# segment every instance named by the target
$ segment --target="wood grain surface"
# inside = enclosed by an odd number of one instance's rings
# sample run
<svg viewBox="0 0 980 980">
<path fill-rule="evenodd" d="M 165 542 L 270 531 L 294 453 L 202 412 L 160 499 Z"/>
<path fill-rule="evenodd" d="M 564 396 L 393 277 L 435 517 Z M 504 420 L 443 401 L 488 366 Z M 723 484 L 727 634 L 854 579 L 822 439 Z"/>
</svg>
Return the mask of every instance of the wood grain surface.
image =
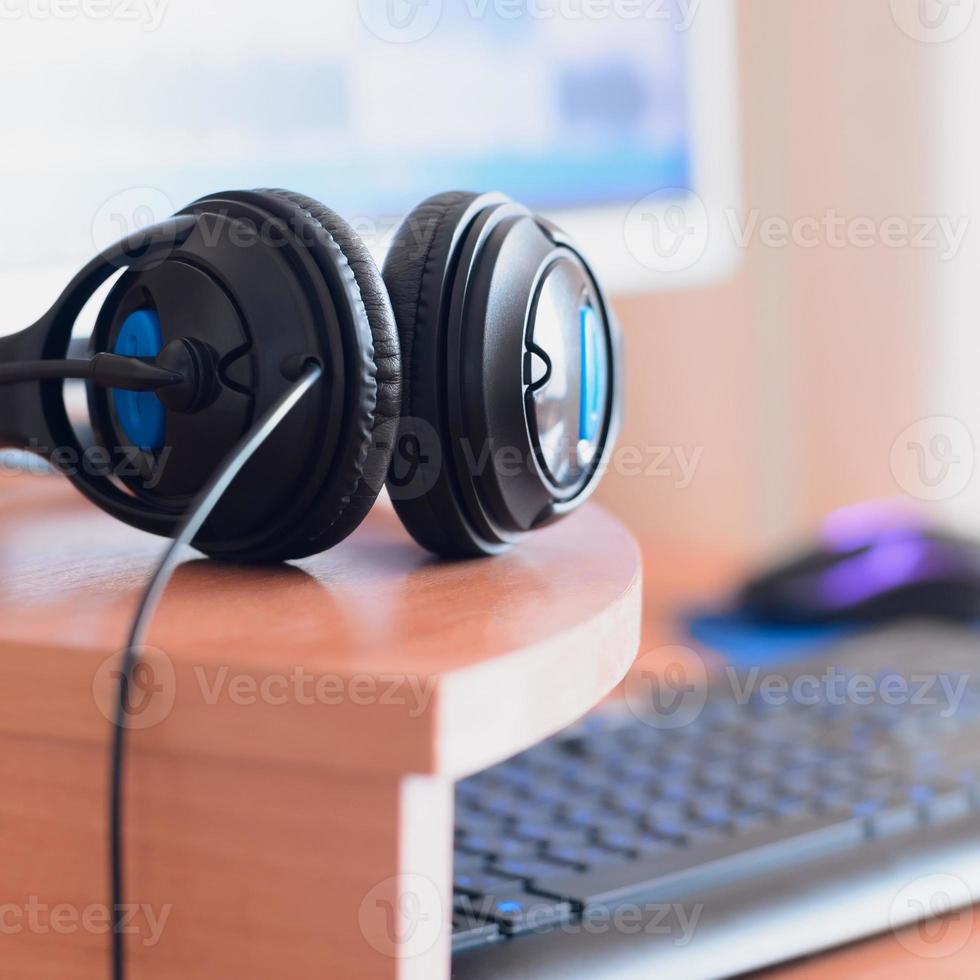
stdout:
<svg viewBox="0 0 980 980">
<path fill-rule="evenodd" d="M 380 506 L 357 533 L 332 552 L 288 566 L 244 569 L 187 556 L 164 599 L 133 696 L 126 804 L 127 886 L 135 933 L 126 940 L 131 980 L 305 978 L 437 980 L 449 977 L 447 920 L 451 899 L 452 781 L 524 749 L 581 716 L 620 682 L 637 650 L 642 592 L 639 551 L 619 523 L 592 506 L 498 559 L 452 564 L 436 562 L 411 543 L 390 510 Z M 82 501 L 58 477 L 0 477 L 0 825 L 5 911 L 1 975 L 27 980 L 96 980 L 108 972 L 106 830 L 106 767 L 114 668 L 142 587 L 162 548 L 161 540 L 121 526 Z"/>
</svg>

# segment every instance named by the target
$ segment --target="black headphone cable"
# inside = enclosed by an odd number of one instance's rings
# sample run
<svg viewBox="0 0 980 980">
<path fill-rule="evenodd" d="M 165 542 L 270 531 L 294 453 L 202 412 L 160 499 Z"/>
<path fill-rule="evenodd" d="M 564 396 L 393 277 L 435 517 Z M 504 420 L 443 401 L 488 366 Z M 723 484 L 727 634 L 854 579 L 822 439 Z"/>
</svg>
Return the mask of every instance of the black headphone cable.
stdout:
<svg viewBox="0 0 980 980">
<path fill-rule="evenodd" d="M 297 380 L 257 422 L 232 451 L 189 508 L 146 587 L 131 627 L 121 666 L 110 759 L 109 840 L 112 911 L 112 980 L 124 980 L 123 893 L 124 862 L 122 835 L 123 808 L 122 804 L 126 722 L 130 687 L 135 669 L 140 659 L 140 650 L 161 598 L 177 566 L 181 550 L 192 543 L 216 505 L 248 461 L 322 376 L 322 367 L 312 358 L 306 361 Z"/>
<path fill-rule="evenodd" d="M 23 361 L 0 365 L 0 385 L 13 384 L 33 381 L 79 379 L 88 381 L 99 387 L 108 387 L 136 391 L 153 391 L 180 383 L 185 380 L 183 375 L 138 358 L 127 357 L 103 352 L 88 358 L 57 360 Z"/>
</svg>

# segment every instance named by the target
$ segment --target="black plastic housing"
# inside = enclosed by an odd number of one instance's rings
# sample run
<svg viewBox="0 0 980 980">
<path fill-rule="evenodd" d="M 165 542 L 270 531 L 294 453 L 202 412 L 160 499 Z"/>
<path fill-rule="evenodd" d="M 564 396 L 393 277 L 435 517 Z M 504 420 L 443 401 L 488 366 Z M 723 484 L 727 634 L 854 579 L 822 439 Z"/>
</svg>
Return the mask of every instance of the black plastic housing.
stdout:
<svg viewBox="0 0 980 980">
<path fill-rule="evenodd" d="M 448 243 L 441 253 L 432 248 L 418 285 L 420 318 L 414 326 L 416 352 L 412 362 L 414 397 L 401 426 L 389 481 L 389 493 L 406 526 L 420 544 L 448 558 L 493 555 L 507 549 L 527 532 L 553 522 L 586 501 L 595 488 L 612 451 L 618 429 L 621 398 L 620 334 L 615 318 L 588 263 L 573 243 L 557 227 L 500 195 L 473 195 L 471 201 L 445 218 L 456 225 L 441 237 Z M 524 364 L 533 341 L 536 301 L 547 272 L 562 259 L 572 261 L 580 271 L 602 325 L 609 374 L 598 451 L 573 487 L 558 488 L 545 470 L 528 410 L 529 379 Z M 391 262 L 385 266 L 386 280 L 402 272 Z"/>
<path fill-rule="evenodd" d="M 185 338 L 217 361 L 217 385 L 194 411 L 167 411 L 164 449 L 153 454 L 135 450 L 116 421 L 108 392 L 90 387 L 89 402 L 98 443 L 111 453 L 112 466 L 99 473 L 78 466 L 65 473 L 87 497 L 121 521 L 153 533 L 171 536 L 188 505 L 236 442 L 291 384 L 293 361 L 313 358 L 324 368 L 324 379 L 297 407 L 243 470 L 194 543 L 211 556 L 250 561 L 298 557 L 329 546 L 329 514 L 341 510 L 365 451 L 366 427 L 375 399 L 370 330 L 347 264 L 327 234 L 272 195 L 233 191 L 196 202 L 178 216 L 104 252 L 79 274 L 48 314 L 32 328 L 0 342 L 2 361 L 64 357 L 76 317 L 92 294 L 111 274 L 126 268 L 99 313 L 90 351 L 110 351 L 122 322 L 135 309 L 154 308 L 160 316 L 164 345 Z M 65 447 L 80 457 L 83 452 L 66 414 L 61 381 L 0 387 L 0 441 L 29 448 L 57 462 Z"/>
</svg>

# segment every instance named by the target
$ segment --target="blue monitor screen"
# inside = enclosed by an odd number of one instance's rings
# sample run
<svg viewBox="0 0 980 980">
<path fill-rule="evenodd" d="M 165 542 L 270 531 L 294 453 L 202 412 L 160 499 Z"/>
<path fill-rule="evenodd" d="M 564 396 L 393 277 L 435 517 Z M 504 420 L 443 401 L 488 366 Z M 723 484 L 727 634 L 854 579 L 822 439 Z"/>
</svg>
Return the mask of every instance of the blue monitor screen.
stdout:
<svg viewBox="0 0 980 980">
<path fill-rule="evenodd" d="M 0 177 L 20 190 L 4 202 L 7 247 L 0 244 L 4 264 L 85 254 L 107 238 L 217 189 L 284 185 L 321 199 L 359 225 L 378 217 L 395 221 L 421 199 L 445 189 L 500 190 L 534 207 L 555 209 L 636 200 L 656 189 L 692 186 L 686 76 L 693 0 L 353 0 L 346 4 L 285 0 L 273 5 L 247 0 L 215 0 L 209 5 L 174 3 L 136 5 L 153 23 L 5 23 L 0 45 L 0 82 L 31 97 L 8 99 Z M 37 199 L 58 203 L 59 235 L 37 220 Z"/>
</svg>

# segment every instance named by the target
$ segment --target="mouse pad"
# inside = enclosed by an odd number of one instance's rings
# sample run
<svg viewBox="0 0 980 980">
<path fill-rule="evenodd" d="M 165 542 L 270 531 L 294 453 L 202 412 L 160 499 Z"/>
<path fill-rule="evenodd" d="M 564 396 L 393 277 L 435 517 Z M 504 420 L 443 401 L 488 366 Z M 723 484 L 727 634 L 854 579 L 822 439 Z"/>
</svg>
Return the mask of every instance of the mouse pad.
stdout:
<svg viewBox="0 0 980 980">
<path fill-rule="evenodd" d="M 695 612 L 685 618 L 689 636 L 697 643 L 717 651 L 736 667 L 764 666 L 810 658 L 816 654 L 821 646 L 829 645 L 840 639 L 860 632 L 861 626 L 848 625 L 816 626 L 764 626 L 735 614 Z"/>
</svg>

